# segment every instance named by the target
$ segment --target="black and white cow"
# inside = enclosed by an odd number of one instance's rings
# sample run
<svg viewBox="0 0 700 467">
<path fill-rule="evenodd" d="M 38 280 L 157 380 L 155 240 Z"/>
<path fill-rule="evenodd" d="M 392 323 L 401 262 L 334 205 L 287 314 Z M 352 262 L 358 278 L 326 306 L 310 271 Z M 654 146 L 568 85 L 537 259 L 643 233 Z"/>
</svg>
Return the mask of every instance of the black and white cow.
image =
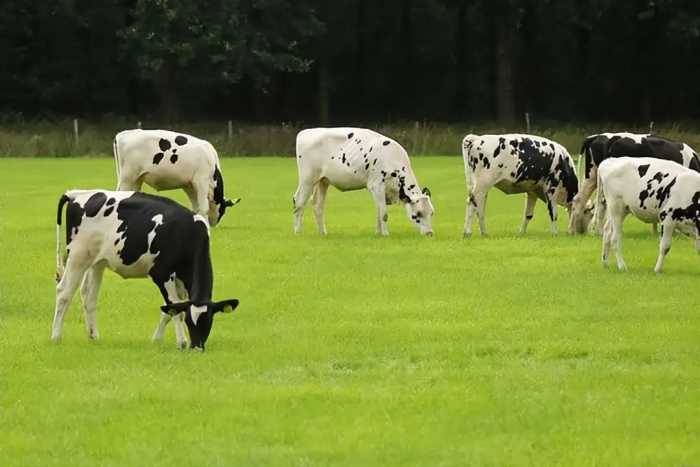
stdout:
<svg viewBox="0 0 700 467">
<path fill-rule="evenodd" d="M 570 233 L 583 233 L 588 228 L 580 220 L 586 204 L 597 186 L 597 169 L 604 159 L 627 156 L 632 157 L 652 157 L 672 161 L 700 172 L 700 160 L 694 150 L 686 144 L 661 137 L 647 134 L 619 133 L 602 133 L 587 137 L 582 144 L 581 153 L 585 161 L 585 168 L 582 186 L 574 201 L 569 229 Z M 605 212 L 596 212 L 594 225 L 601 234 Z"/>
<path fill-rule="evenodd" d="M 630 213 L 644 222 L 661 224 L 662 232 L 655 272 L 662 273 L 664 259 L 670 250 L 673 231 L 677 229 L 695 238 L 696 249 L 700 254 L 700 174 L 673 162 L 656 158 L 630 157 L 605 159 L 598 167 L 599 196 L 596 204 L 602 209 L 604 204 L 608 204 L 603 236 L 602 262 L 606 268 L 611 244 L 615 245 L 618 269 L 624 271 L 628 270 L 622 255 L 622 228 L 625 217 Z"/>
<path fill-rule="evenodd" d="M 316 128 L 301 131 L 297 136 L 296 144 L 299 184 L 293 198 L 295 219 L 294 228 L 295 234 L 301 231 L 304 207 L 313 193 L 314 199 L 314 211 L 320 234 L 325 235 L 324 206 L 327 189 L 331 185 L 342 191 L 347 191 L 368 188 L 377 206 L 377 234 L 388 235 L 387 222 L 388 218 L 387 205 L 399 202 L 403 203 L 410 221 L 425 235 L 432 235 L 432 217 L 434 212 L 428 188 L 420 189 L 405 149 L 395 141 L 371 130 L 356 128 Z"/>
<path fill-rule="evenodd" d="M 117 190 L 140 191 L 143 182 L 159 191 L 181 188 L 186 192 L 192 204 L 194 211 L 207 218 L 211 226 L 215 226 L 222 218 L 227 208 L 236 205 L 241 199 L 228 200 L 224 196 L 224 182 L 221 171 L 217 152 L 209 142 L 192 136 L 165 130 L 147 130 L 136 129 L 119 132 L 115 137 L 113 142 L 118 181 Z"/>
<path fill-rule="evenodd" d="M 61 340 L 64 316 L 79 285 L 82 299 L 88 336 L 93 339 L 99 336 L 96 320 L 97 298 L 105 267 L 125 278 L 150 277 L 158 287 L 165 301 L 160 322 L 153 339 L 160 340 L 168 322 L 174 317 L 177 343 L 183 349 L 187 343 L 182 324 L 187 324 L 192 348 L 203 350 L 212 327 L 214 314 L 221 311 L 233 311 L 239 303 L 236 299 L 212 303 L 213 275 L 209 247 L 209 226 L 205 218 L 166 198 L 143 193 L 127 191 L 77 190 L 67 192 L 59 199 L 57 217 L 57 281 L 56 304 L 52 334 L 52 340 Z M 66 204 L 66 261 L 64 266 L 62 257 L 60 228 L 63 208 Z"/>
<path fill-rule="evenodd" d="M 547 206 L 551 222 L 552 233 L 557 234 L 557 204 L 569 208 L 578 190 L 578 182 L 572 158 L 564 147 L 557 143 L 542 137 L 521 134 L 479 135 L 468 134 L 463 140 L 462 150 L 469 193 L 467 201 L 464 229 L 464 236 L 470 236 L 473 215 L 475 211 L 479 220 L 481 234 L 486 236 L 485 217 L 485 209 L 488 191 L 494 186 L 507 194 L 527 193 L 527 197 L 523 221 L 520 230 L 521 235 L 526 233 L 528 222 L 532 219 L 536 200 L 541 199 Z"/>
</svg>

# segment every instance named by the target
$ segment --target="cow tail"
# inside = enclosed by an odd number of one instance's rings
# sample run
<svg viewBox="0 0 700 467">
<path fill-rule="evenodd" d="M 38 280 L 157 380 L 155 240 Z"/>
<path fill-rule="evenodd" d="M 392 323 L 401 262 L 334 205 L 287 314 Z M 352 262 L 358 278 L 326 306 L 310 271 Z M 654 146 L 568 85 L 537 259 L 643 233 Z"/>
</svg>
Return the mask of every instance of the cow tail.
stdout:
<svg viewBox="0 0 700 467">
<path fill-rule="evenodd" d="M 114 136 L 113 145 L 113 152 L 115 161 L 116 171 L 116 172 L 118 183 L 120 182 L 120 163 L 118 147 L 118 138 L 119 134 L 118 134 Z"/>
<path fill-rule="evenodd" d="M 601 209 L 604 209 L 605 197 L 600 170 L 598 170 L 597 177 L 597 193 L 595 206 L 593 214 L 594 215 L 593 219 L 594 221 L 595 229 L 600 232 L 604 229 L 605 218 L 602 219 L 603 226 L 597 226 L 599 214 Z"/>
<path fill-rule="evenodd" d="M 59 282 L 63 276 L 64 268 L 63 260 L 62 256 L 61 239 L 61 232 L 62 214 L 64 205 L 70 200 L 69 196 L 64 193 L 59 200 L 57 209 L 56 232 L 56 281 Z"/>
<path fill-rule="evenodd" d="M 592 156 L 590 150 L 590 146 L 597 135 L 593 135 L 586 138 L 583 143 L 581 149 L 579 159 L 579 161 L 582 156 L 584 159 L 584 170 L 582 179 L 588 179 L 592 168 Z"/>
</svg>

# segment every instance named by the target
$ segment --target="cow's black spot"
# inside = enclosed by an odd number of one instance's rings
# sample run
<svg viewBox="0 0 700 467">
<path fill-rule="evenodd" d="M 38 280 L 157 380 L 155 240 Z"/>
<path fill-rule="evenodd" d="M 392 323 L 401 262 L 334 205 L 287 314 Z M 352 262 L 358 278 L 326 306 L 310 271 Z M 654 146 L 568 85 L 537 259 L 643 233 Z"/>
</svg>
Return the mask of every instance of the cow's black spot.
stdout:
<svg viewBox="0 0 700 467">
<path fill-rule="evenodd" d="M 106 194 L 102 192 L 97 192 L 92 195 L 86 202 L 84 207 L 85 211 L 85 215 L 88 217 L 95 217 L 107 200 Z"/>
<path fill-rule="evenodd" d="M 177 145 L 182 146 L 186 144 L 188 140 L 187 137 L 186 137 L 182 135 L 178 135 L 174 140 Z"/>
<path fill-rule="evenodd" d="M 387 140 L 382 143 L 384 147 L 385 146 L 386 146 L 390 144 L 390 142 L 391 141 Z"/>
<path fill-rule="evenodd" d="M 657 191 L 656 196 L 660 206 L 663 205 L 670 195 L 671 188 L 675 185 L 676 181 L 675 177 L 664 187 L 662 187 Z"/>
<path fill-rule="evenodd" d="M 377 161 L 377 159 L 375 158 L 372 164 L 373 165 L 375 165 Z"/>
<path fill-rule="evenodd" d="M 106 203 L 107 206 L 112 206 L 116 201 L 116 199 L 114 198 L 109 198 L 107 202 Z"/>
<path fill-rule="evenodd" d="M 370 154 L 372 151 L 373 147 L 370 147 L 369 150 Z"/>
<path fill-rule="evenodd" d="M 171 148 L 172 145 L 171 144 L 168 140 L 161 138 L 159 141 L 159 146 L 160 150 L 164 152 Z"/>
<path fill-rule="evenodd" d="M 365 163 L 365 170 L 368 170 L 370 165 L 369 164 L 368 162 L 366 165 Z"/>
<path fill-rule="evenodd" d="M 489 169 L 490 169 L 491 165 L 489 160 L 486 156 L 483 160 L 483 162 L 484 168 Z"/>
<path fill-rule="evenodd" d="M 104 217 L 108 217 L 114 210 L 114 207 L 112 206 L 106 209 L 104 213 Z"/>
<path fill-rule="evenodd" d="M 178 155 L 174 153 L 173 153 L 170 158 L 170 162 L 174 164 L 175 163 L 176 163 L 178 159 Z"/>
<path fill-rule="evenodd" d="M 353 137 L 354 133 L 350 132 L 352 133 L 349 133 L 347 137 L 349 138 L 347 139 L 351 139 Z"/>
<path fill-rule="evenodd" d="M 119 243 L 120 239 L 121 238 L 117 238 L 114 242 L 115 247 L 118 243 Z"/>
<path fill-rule="evenodd" d="M 650 164 L 646 164 L 644 165 L 640 165 L 638 168 L 638 170 L 640 178 L 644 176 L 647 172 L 650 166 Z"/>
<path fill-rule="evenodd" d="M 162 152 L 154 155 L 153 160 L 153 164 L 157 165 L 163 159 L 164 155 Z"/>
<path fill-rule="evenodd" d="M 646 189 L 644 190 L 643 190 L 639 193 L 640 207 L 643 208 L 644 208 L 644 203 L 645 201 L 650 195 L 649 191 Z"/>
</svg>

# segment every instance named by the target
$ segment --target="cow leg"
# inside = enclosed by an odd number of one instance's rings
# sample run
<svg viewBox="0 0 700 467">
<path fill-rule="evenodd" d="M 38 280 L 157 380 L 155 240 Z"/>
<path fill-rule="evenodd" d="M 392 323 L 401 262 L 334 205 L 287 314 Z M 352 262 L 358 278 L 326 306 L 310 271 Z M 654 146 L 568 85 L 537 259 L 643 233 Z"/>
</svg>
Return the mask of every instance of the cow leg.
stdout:
<svg viewBox="0 0 700 467">
<path fill-rule="evenodd" d="M 90 339 L 99 339 L 99 334 L 96 319 L 96 307 L 99 290 L 101 285 L 105 267 L 103 264 L 96 264 L 89 269 L 85 274 L 82 283 L 80 291 L 85 318 L 86 331 Z"/>
<path fill-rule="evenodd" d="M 62 277 L 56 288 L 56 300 L 51 339 L 58 342 L 61 339 L 65 313 L 68 309 L 71 301 L 76 291 L 79 286 L 88 266 L 83 266 L 81 261 L 76 261 L 77 252 L 71 252 L 71 256 L 68 261 Z"/>
<path fill-rule="evenodd" d="M 626 213 L 622 210 L 618 208 L 613 209 L 613 206 L 608 206 L 608 215 L 611 226 L 611 240 L 614 245 L 618 269 L 621 271 L 627 271 L 628 269 L 624 261 L 622 253 L 622 246 L 623 224 Z"/>
<path fill-rule="evenodd" d="M 603 196 L 600 202 L 597 202 L 595 206 L 594 218 L 593 222 L 594 230 L 596 233 L 601 234 L 603 230 L 607 208 L 607 203 L 605 199 L 603 194 L 599 191 L 597 195 L 598 197 Z"/>
<path fill-rule="evenodd" d="M 659 255 L 655 266 L 654 271 L 658 274 L 662 273 L 665 257 L 671 249 L 671 245 L 674 228 L 674 226 L 671 222 L 663 225 L 662 229 L 663 233 L 662 233 L 659 246 Z"/>
<path fill-rule="evenodd" d="M 118 182 L 116 190 L 119 191 L 141 191 L 142 185 L 142 181 L 140 177 L 132 178 L 126 177 L 125 174 L 121 174 Z"/>
<path fill-rule="evenodd" d="M 520 235 L 525 235 L 529 221 L 533 218 L 534 213 L 534 209 L 537 199 L 536 194 L 532 193 L 527 193 L 527 196 L 525 204 L 525 209 L 523 221 L 520 231 Z"/>
<path fill-rule="evenodd" d="M 297 234 L 301 233 L 302 228 L 303 214 L 304 208 L 313 192 L 313 185 L 311 184 L 299 182 L 300 183 L 293 197 L 294 218 L 294 233 Z"/>
<path fill-rule="evenodd" d="M 209 200 L 208 196 L 209 192 L 209 187 L 208 180 L 201 182 L 196 182 L 192 184 L 192 188 L 195 194 L 196 200 L 196 208 L 193 202 L 193 211 L 200 215 L 206 219 L 211 222 L 209 215 Z"/>
<path fill-rule="evenodd" d="M 602 253 L 602 263 L 605 268 L 609 267 L 608 266 L 609 253 L 611 244 L 612 236 L 612 225 L 611 220 L 607 217 L 605 223 L 603 230 Z"/>
<path fill-rule="evenodd" d="M 166 313 L 162 312 L 160 321 L 152 337 L 153 341 L 158 341 L 162 340 L 165 329 L 170 320 L 174 318 L 174 326 L 177 346 L 181 349 L 186 349 L 188 345 L 184 327 L 184 312 L 178 314 L 173 317 Z M 188 300 L 188 295 L 177 279 L 173 275 L 168 280 L 161 284 L 157 284 L 166 303 L 180 303 Z"/>
<path fill-rule="evenodd" d="M 326 235 L 327 233 L 324 216 L 325 200 L 329 184 L 326 179 L 320 179 L 313 196 L 314 212 L 320 235 Z"/>
<path fill-rule="evenodd" d="M 487 193 L 482 191 L 478 191 L 475 189 L 470 192 L 467 202 L 466 216 L 464 230 L 464 236 L 466 237 L 471 236 L 471 228 L 473 216 L 475 211 L 479 220 L 480 234 L 483 236 L 487 236 L 485 224 L 485 208 L 487 197 Z"/>
<path fill-rule="evenodd" d="M 658 223 L 654 222 L 652 225 L 652 232 L 654 236 L 659 236 Z"/>
<path fill-rule="evenodd" d="M 190 201 L 192 206 L 192 210 L 199 213 L 200 212 L 199 205 L 199 201 L 198 199 L 196 190 L 190 185 L 183 188 Z"/>
<path fill-rule="evenodd" d="M 161 341 L 168 323 L 171 321 L 172 317 L 167 313 L 161 311 L 161 319 L 152 337 L 152 341 Z"/>
<path fill-rule="evenodd" d="M 545 194 L 546 203 L 551 223 L 551 231 L 552 235 L 558 235 L 557 212 L 557 205 L 555 200 L 553 194 L 548 191 Z"/>
<path fill-rule="evenodd" d="M 377 183 L 367 187 L 371 193 L 375 202 L 377 210 L 377 215 L 376 230 L 377 234 L 384 236 L 389 236 L 388 225 L 388 212 L 386 202 L 385 184 L 381 183 Z"/>
</svg>

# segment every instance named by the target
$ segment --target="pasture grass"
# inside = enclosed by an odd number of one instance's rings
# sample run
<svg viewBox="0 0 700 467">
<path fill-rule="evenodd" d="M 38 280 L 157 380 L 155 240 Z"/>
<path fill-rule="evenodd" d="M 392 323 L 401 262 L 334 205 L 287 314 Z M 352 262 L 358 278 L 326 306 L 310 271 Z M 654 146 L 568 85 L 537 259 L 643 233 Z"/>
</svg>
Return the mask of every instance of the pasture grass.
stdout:
<svg viewBox="0 0 700 467">
<path fill-rule="evenodd" d="M 137 118 L 112 117 L 79 119 L 79 140 L 75 142 L 72 119 L 31 120 L 0 114 L 0 157 L 22 157 L 63 158 L 73 156 L 112 157 L 112 141 L 117 132 L 138 126 Z M 143 129 L 170 128 L 204 138 L 211 142 L 222 156 L 294 156 L 295 134 L 306 126 L 299 123 L 264 124 L 253 124 L 245 122 L 232 122 L 232 132 L 229 137 L 227 121 L 167 122 L 150 119 L 141 122 Z M 358 123 L 347 122 L 348 126 L 358 125 L 372 128 L 395 139 L 402 144 L 411 155 L 450 155 L 461 156 L 461 141 L 466 134 L 511 133 L 526 133 L 523 122 L 515 122 L 508 124 L 484 121 L 445 124 L 432 122 Z M 585 136 L 606 131 L 629 131 L 643 133 L 649 132 L 648 125 L 633 124 L 627 125 L 618 122 L 588 123 L 567 123 L 543 120 L 531 128 L 530 133 L 552 139 L 566 147 L 572 156 L 577 157 Z M 687 143 L 696 150 L 700 148 L 700 135 L 697 122 L 667 123 L 656 125 L 656 134 Z"/>
<path fill-rule="evenodd" d="M 539 203 L 527 237 L 516 237 L 524 199 L 492 191 L 487 210 L 490 238 L 461 239 L 465 193 L 461 159 L 433 156 L 412 161 L 420 182 L 433 190 L 435 238 L 420 238 L 399 207 L 390 208 L 390 238 L 374 236 L 374 207 L 367 192 L 329 192 L 327 211 L 328 237 L 319 237 L 309 208 L 302 236 L 292 235 L 291 197 L 296 185 L 295 160 L 279 158 L 227 159 L 222 162 L 229 194 L 244 198 L 212 233 L 216 299 L 239 297 L 241 305 L 234 315 L 218 316 L 205 354 L 177 351 L 171 326 L 162 344 L 149 342 L 159 318 L 160 294 L 148 280 L 124 280 L 107 272 L 98 305 L 99 342 L 87 341 L 77 295 L 66 320 L 63 342 L 52 345 L 49 338 L 54 303 L 55 215 L 58 196 L 67 188 L 114 187 L 114 165 L 110 159 L 0 159 L 0 203 L 0 466 L 133 466 L 482 465 L 700 465 L 700 317 L 698 285 L 700 265 L 691 240 L 676 237 L 663 276 L 652 273 L 658 245 L 648 226 L 629 219 L 624 242 L 629 274 L 601 269 L 599 237 L 550 236 L 545 208 Z M 181 192 L 168 193 L 184 203 Z"/>
</svg>

